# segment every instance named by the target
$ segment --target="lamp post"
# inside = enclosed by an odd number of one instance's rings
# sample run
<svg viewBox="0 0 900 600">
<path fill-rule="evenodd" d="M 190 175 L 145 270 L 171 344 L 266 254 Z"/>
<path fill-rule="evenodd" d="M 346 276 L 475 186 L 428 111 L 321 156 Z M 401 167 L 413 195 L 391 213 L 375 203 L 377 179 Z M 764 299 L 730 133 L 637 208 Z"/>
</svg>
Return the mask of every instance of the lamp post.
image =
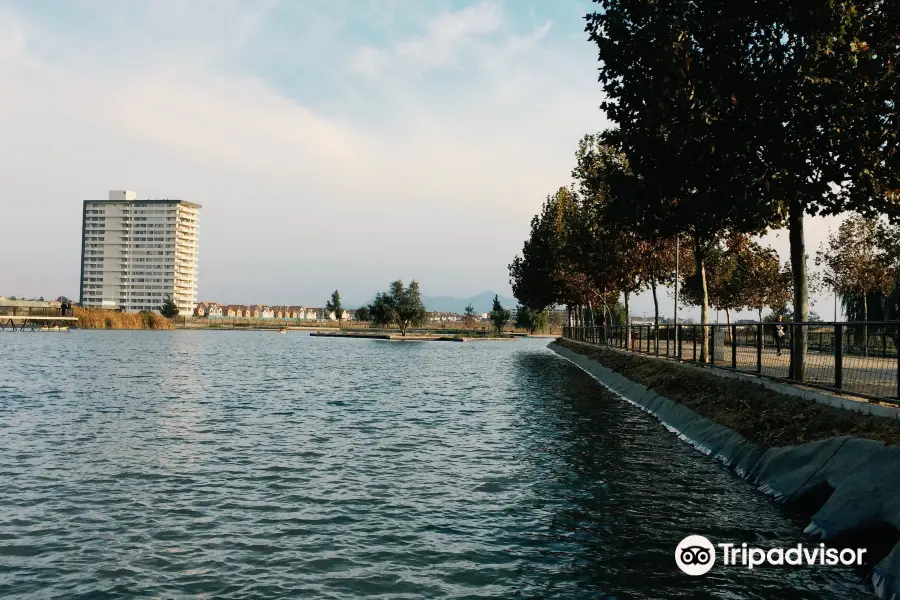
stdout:
<svg viewBox="0 0 900 600">
<path fill-rule="evenodd" d="M 679 282 L 679 257 L 680 249 L 679 244 L 680 238 L 680 234 L 676 234 L 676 245 L 675 268 L 675 282 L 674 305 L 674 314 L 675 334 L 675 342 L 677 348 L 678 324 L 678 304 Z"/>
</svg>

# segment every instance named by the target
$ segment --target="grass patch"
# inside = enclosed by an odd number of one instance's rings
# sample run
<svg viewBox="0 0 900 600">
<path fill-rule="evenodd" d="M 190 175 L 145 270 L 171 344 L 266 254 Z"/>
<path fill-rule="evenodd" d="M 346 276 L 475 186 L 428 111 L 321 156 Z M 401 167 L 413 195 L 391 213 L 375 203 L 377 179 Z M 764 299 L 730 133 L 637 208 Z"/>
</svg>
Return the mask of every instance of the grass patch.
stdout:
<svg viewBox="0 0 900 600">
<path fill-rule="evenodd" d="M 797 444 L 839 436 L 852 436 L 880 441 L 894 445 L 900 444 L 900 424 L 897 420 L 868 415 L 825 405 L 801 398 L 777 392 L 752 381 L 721 376 L 664 359 L 655 359 L 578 343 L 557 339 L 556 344 L 589 358 L 670 400 L 684 405 L 700 415 L 737 432 L 749 441 L 764 447 L 773 447 Z"/>
</svg>

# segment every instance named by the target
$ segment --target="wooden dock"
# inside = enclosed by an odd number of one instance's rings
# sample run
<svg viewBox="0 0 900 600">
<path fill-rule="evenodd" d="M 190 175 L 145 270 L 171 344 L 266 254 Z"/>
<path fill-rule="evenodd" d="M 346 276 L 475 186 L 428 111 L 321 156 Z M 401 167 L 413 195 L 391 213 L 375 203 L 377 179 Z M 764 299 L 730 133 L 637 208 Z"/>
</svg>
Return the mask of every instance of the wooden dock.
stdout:
<svg viewBox="0 0 900 600">
<path fill-rule="evenodd" d="M 66 330 L 72 325 L 77 324 L 77 317 L 71 316 L 47 316 L 17 315 L 0 315 L 0 331 L 23 331 L 27 329 L 31 331 L 47 331 Z"/>
</svg>

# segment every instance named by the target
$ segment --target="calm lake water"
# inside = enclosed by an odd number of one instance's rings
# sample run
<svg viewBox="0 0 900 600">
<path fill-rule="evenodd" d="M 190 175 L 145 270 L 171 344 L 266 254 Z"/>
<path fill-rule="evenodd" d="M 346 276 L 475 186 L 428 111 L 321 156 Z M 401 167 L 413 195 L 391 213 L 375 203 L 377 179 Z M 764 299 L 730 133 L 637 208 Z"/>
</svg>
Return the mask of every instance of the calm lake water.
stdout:
<svg viewBox="0 0 900 600">
<path fill-rule="evenodd" d="M 312 338 L 302 333 L 236 332 L 77 332 L 0 334 L 0 598 L 566 598 L 872 598 L 864 573 L 841 568 L 773 567 L 751 571 L 718 566 L 706 577 L 690 578 L 675 568 L 675 545 L 688 534 L 773 546 L 799 543 L 803 525 L 714 462 L 687 447 L 651 418 L 602 389 L 592 378 L 544 348 L 547 340 L 476 344 L 418 343 Z"/>
</svg>

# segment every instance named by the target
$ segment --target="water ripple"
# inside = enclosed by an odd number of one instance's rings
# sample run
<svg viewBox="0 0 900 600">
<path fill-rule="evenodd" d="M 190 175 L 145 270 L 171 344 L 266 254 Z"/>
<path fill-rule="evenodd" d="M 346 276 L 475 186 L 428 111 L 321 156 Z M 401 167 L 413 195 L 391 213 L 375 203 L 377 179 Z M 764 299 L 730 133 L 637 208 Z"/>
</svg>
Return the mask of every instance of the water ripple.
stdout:
<svg viewBox="0 0 900 600">
<path fill-rule="evenodd" d="M 0 571 L 0 598 L 59 598 L 495 598 L 859 598 L 870 594 L 859 573 L 845 570 L 809 571 L 803 569 L 717 570 L 703 579 L 686 578 L 675 569 L 673 546 L 689 532 L 745 542 L 797 544 L 802 526 L 713 462 L 686 447 L 648 417 L 600 389 L 592 380 L 530 339 L 513 344 L 406 344 L 247 332 L 74 332 L 64 335 L 0 334 Z"/>
</svg>

